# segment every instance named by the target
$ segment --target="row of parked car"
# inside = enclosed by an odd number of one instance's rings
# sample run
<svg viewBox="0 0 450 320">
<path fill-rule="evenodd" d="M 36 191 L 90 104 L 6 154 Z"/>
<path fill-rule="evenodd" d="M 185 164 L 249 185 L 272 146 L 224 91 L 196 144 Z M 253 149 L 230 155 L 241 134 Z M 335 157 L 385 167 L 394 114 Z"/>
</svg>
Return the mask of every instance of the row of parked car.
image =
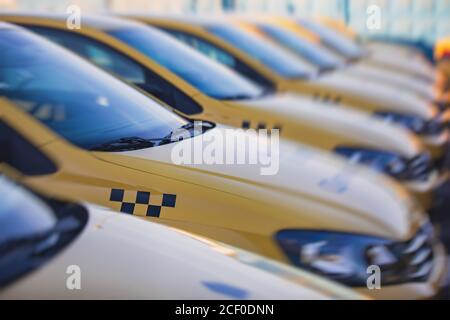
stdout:
<svg viewBox="0 0 450 320">
<path fill-rule="evenodd" d="M 447 256 L 427 213 L 438 203 L 439 190 L 448 180 L 446 163 L 450 116 L 447 78 L 415 49 L 390 43 L 374 42 L 361 43 L 329 21 L 261 16 L 257 17 L 239 16 L 202 17 L 134 15 L 119 17 L 82 15 L 80 28 L 68 28 L 66 15 L 1 13 L 0 18 L 0 160 L 2 201 L 0 205 L 0 298 L 119 298 L 348 299 L 424 299 L 438 295 L 447 271 Z M 280 134 L 278 174 L 262 176 L 255 165 L 183 164 L 173 163 L 172 148 L 195 143 L 202 145 L 233 127 L 237 139 L 257 144 L 259 138 L 246 129 L 278 129 Z M 70 290 L 66 287 L 67 267 L 81 269 L 81 290 Z M 380 285 L 370 286 L 371 270 L 380 270 Z M 189 133 L 185 140 L 170 138 L 180 128 Z M 226 154 L 234 151 L 216 141 L 212 147 Z M 196 120 L 201 120 L 201 130 L 195 129 Z"/>
</svg>

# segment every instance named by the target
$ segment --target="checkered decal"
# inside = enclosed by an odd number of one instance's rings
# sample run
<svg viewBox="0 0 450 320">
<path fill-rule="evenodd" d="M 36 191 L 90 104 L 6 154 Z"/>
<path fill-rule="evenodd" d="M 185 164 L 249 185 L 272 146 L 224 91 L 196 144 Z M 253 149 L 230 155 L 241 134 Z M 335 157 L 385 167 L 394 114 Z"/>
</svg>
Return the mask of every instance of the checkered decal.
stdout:
<svg viewBox="0 0 450 320">
<path fill-rule="evenodd" d="M 111 189 L 110 197 L 110 201 L 115 202 L 120 202 L 121 206 L 120 211 L 124 213 L 130 214 L 134 214 L 138 206 L 146 206 L 146 211 L 145 215 L 151 217 L 159 217 L 161 212 L 161 207 L 167 207 L 174 208 L 176 204 L 176 195 L 172 194 L 162 194 L 162 201 L 160 205 L 158 205 L 151 203 L 151 198 L 152 196 L 150 192 L 137 191 L 126 191 L 136 193 L 136 195 L 133 202 L 129 201 L 125 201 L 125 189 Z"/>
<path fill-rule="evenodd" d="M 320 101 L 326 103 L 336 104 L 340 104 L 342 99 L 340 96 L 333 96 L 329 94 L 324 94 L 314 93 L 313 96 L 313 100 Z"/>
<path fill-rule="evenodd" d="M 265 129 L 270 129 L 265 122 L 258 122 L 256 126 L 254 127 L 256 130 Z M 242 128 L 244 129 L 248 129 L 252 128 L 251 123 L 250 121 L 246 120 L 245 119 L 242 123 Z M 271 129 L 277 129 L 281 131 L 281 125 L 276 125 Z"/>
</svg>

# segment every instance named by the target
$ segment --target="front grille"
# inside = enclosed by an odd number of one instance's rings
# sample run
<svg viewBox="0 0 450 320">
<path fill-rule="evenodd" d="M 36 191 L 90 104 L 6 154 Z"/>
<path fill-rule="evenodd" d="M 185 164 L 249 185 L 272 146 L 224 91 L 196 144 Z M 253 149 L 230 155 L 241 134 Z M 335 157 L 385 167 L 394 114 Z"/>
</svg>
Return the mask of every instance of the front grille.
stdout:
<svg viewBox="0 0 450 320">
<path fill-rule="evenodd" d="M 423 282 L 427 280 L 433 270 L 434 262 L 434 258 L 433 247 L 436 241 L 432 225 L 428 223 L 421 227 L 413 238 L 405 242 L 398 242 L 370 247 L 367 251 L 367 258 L 369 265 L 379 265 L 381 272 L 381 284 L 389 285 L 410 282 Z"/>
</svg>

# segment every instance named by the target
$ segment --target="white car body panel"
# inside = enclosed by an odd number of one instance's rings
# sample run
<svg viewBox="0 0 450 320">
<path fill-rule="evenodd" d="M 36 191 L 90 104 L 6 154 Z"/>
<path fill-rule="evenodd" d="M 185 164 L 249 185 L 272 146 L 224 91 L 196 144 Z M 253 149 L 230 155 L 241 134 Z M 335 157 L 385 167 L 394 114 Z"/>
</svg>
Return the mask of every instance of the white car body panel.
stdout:
<svg viewBox="0 0 450 320">
<path fill-rule="evenodd" d="M 399 91 L 396 87 L 391 87 L 378 83 L 367 81 L 362 81 L 351 76 L 339 73 L 330 73 L 322 76 L 312 81 L 318 85 L 343 92 L 351 95 L 355 95 L 368 100 L 374 101 L 380 106 L 379 109 L 388 111 L 408 113 L 416 115 L 426 119 L 432 119 L 438 112 L 437 108 L 424 99 L 422 99 L 416 95 L 405 91 Z"/>
<path fill-rule="evenodd" d="M 301 222 L 310 219 L 319 221 L 324 229 L 336 230 L 336 224 L 334 219 L 353 220 L 363 221 L 358 227 L 348 226 L 354 233 L 365 233 L 397 239 L 406 239 L 412 235 L 423 218 L 422 213 L 410 196 L 398 185 L 387 178 L 364 167 L 351 165 L 346 161 L 328 153 L 319 151 L 309 147 L 280 140 L 280 161 L 278 174 L 272 175 L 260 175 L 260 165 L 194 164 L 182 164 L 188 170 L 194 170 L 203 172 L 209 175 L 218 175 L 229 179 L 256 184 L 267 191 L 279 193 L 288 200 L 303 206 L 314 206 L 321 201 L 334 203 L 335 207 L 331 208 L 326 205 L 318 206 L 314 217 L 302 218 L 302 212 L 298 212 L 298 228 L 306 227 Z M 141 159 L 162 162 L 176 166 L 172 160 L 172 143 L 156 148 L 151 148 L 121 153 L 121 154 Z M 224 154 L 232 152 L 222 142 L 216 142 L 214 136 L 219 133 L 224 133 L 227 127 L 221 127 L 210 130 L 201 136 L 178 142 L 177 150 L 194 145 L 205 147 L 214 143 L 219 143 L 218 148 L 224 148 Z M 258 136 L 241 132 L 239 139 L 249 139 L 249 144 L 258 144 Z M 252 193 L 246 194 L 246 198 L 254 198 L 255 202 L 265 197 L 264 193 L 259 193 L 252 187 Z M 240 191 L 221 186 L 224 192 L 235 193 Z M 338 213 L 334 210 L 338 207 L 346 208 Z M 143 161 L 143 167 L 137 170 L 148 170 Z M 119 164 L 126 165 L 118 160 L 114 160 Z M 200 183 L 193 180 L 189 183 Z M 324 216 L 320 216 L 320 212 L 324 212 Z"/>
<path fill-rule="evenodd" d="M 279 94 L 262 97 L 258 99 L 238 101 L 239 103 L 255 110 L 267 110 L 274 114 L 281 114 L 297 121 L 303 123 L 318 127 L 323 127 L 337 134 L 346 136 L 357 140 L 359 136 L 362 145 L 367 145 L 382 150 L 388 150 L 402 155 L 408 158 L 414 157 L 421 152 L 420 146 L 420 142 L 416 137 L 403 127 L 376 118 L 369 114 L 355 109 L 351 109 L 340 106 L 313 101 L 310 97 L 293 94 Z M 364 131 L 364 135 L 360 134 Z"/>
<path fill-rule="evenodd" d="M 401 90 L 401 89 L 406 90 L 413 94 L 416 94 L 420 97 L 430 101 L 435 101 L 439 99 L 439 93 L 434 86 L 423 82 L 398 72 L 374 66 L 363 61 L 359 63 L 350 64 L 348 67 L 339 69 L 338 72 L 355 76 L 364 80 L 365 81 L 371 81 L 394 86 Z"/>
<path fill-rule="evenodd" d="M 359 296 L 340 286 L 301 271 L 273 262 L 274 268 L 279 274 L 253 266 L 252 263 L 272 263 L 267 259 L 206 240 L 154 223 L 147 222 L 133 217 L 115 213 L 89 205 L 89 221 L 82 233 L 62 252 L 46 264 L 15 282 L 0 293 L 1 299 L 200 299 L 324 299 L 344 297 L 355 298 Z M 65 285 L 69 276 L 65 271 L 69 265 L 78 265 L 81 271 L 81 288 L 69 290 Z"/>
</svg>

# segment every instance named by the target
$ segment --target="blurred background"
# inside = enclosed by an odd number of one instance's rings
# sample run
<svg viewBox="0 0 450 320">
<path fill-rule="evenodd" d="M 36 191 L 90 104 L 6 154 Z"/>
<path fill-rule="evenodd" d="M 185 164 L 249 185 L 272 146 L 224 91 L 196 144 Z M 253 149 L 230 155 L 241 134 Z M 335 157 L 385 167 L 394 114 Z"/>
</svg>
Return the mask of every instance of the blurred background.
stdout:
<svg viewBox="0 0 450 320">
<path fill-rule="evenodd" d="M 362 36 L 395 36 L 432 43 L 450 33 L 450 0 L 398 0 L 394 1 L 386 0 L 126 0 L 39 0 L 0 0 L 0 10 L 64 12 L 70 4 L 78 5 L 84 13 L 119 12 L 129 12 L 138 11 L 142 13 L 148 12 L 159 13 L 189 13 L 196 14 L 209 13 L 236 12 L 284 14 L 300 16 L 309 16 L 313 15 L 339 18 Z M 381 29 L 369 30 L 366 25 L 368 12 L 367 11 L 371 5 L 377 5 L 381 10 Z"/>
</svg>

